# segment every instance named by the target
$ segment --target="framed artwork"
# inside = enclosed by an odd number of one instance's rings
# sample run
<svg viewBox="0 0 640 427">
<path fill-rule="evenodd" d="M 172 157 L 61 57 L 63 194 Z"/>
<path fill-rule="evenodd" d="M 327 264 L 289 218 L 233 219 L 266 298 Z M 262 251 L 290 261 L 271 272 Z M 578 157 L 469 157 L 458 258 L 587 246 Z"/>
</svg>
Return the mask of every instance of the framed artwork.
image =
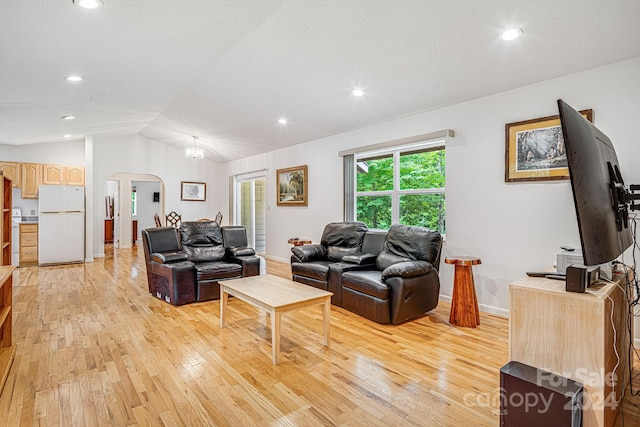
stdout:
<svg viewBox="0 0 640 427">
<path fill-rule="evenodd" d="M 277 196 L 277 206 L 308 206 L 308 170 L 306 165 L 276 170 Z"/>
<path fill-rule="evenodd" d="M 559 115 L 555 115 L 524 121 L 506 124 L 505 129 L 506 150 L 505 155 L 505 182 L 549 180 L 564 180 L 569 178 L 568 165 Z M 592 109 L 579 111 L 583 116 L 592 122 L 594 117 Z"/>
<path fill-rule="evenodd" d="M 181 181 L 181 200 L 186 201 L 206 201 L 206 183 L 202 182 L 191 182 Z"/>
</svg>

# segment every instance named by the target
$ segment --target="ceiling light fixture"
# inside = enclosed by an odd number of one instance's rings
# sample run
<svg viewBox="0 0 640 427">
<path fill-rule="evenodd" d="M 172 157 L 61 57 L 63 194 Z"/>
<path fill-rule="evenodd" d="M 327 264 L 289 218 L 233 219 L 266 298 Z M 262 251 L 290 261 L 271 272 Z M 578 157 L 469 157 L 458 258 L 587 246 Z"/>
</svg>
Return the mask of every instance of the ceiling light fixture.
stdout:
<svg viewBox="0 0 640 427">
<path fill-rule="evenodd" d="M 204 150 L 200 147 L 197 146 L 197 141 L 198 137 L 197 136 L 193 136 L 194 140 L 193 146 L 186 147 L 185 156 L 192 159 L 196 160 L 200 160 L 204 159 Z"/>
<path fill-rule="evenodd" d="M 76 118 L 76 116 L 72 115 L 64 115 L 66 116 L 62 116 L 61 118 L 67 120 L 72 120 Z"/>
<path fill-rule="evenodd" d="M 283 118 L 279 118 L 281 119 L 278 119 L 278 123 L 283 124 L 281 125 L 286 125 L 288 123 L 287 119 Z"/>
<path fill-rule="evenodd" d="M 73 136 L 70 134 L 66 134 L 61 136 L 63 137 L 61 138 L 69 138 Z"/>
<path fill-rule="evenodd" d="M 510 41 L 514 40 L 518 38 L 523 35 L 523 30 L 520 28 L 510 28 L 501 33 L 500 37 L 500 40 L 505 41 Z"/>
<path fill-rule="evenodd" d="M 84 77 L 79 75 L 67 75 L 69 76 L 65 76 L 65 80 L 69 81 L 70 82 L 79 82 L 84 80 Z"/>
<path fill-rule="evenodd" d="M 360 88 L 354 88 L 351 92 L 352 95 L 358 97 L 362 96 L 364 95 L 364 91 Z"/>
<path fill-rule="evenodd" d="M 102 6 L 103 4 L 102 0 L 73 0 L 74 4 L 80 7 L 87 9 L 94 9 Z"/>
</svg>

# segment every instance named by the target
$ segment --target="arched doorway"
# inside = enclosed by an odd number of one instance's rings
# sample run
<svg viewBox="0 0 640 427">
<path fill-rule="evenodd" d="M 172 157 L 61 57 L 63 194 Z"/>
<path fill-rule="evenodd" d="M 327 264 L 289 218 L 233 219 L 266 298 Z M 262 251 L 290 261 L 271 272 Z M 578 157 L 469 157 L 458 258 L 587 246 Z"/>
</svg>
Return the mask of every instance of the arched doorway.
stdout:
<svg viewBox="0 0 640 427">
<path fill-rule="evenodd" d="M 163 219 L 164 213 L 164 182 L 159 177 L 149 174 L 117 173 L 108 177 L 105 183 L 105 206 L 104 210 L 105 232 L 110 225 L 107 221 L 111 221 L 113 233 L 113 248 L 131 248 L 139 237 L 142 229 L 155 226 L 153 215 L 157 213 Z M 105 233 L 105 242 L 109 236 Z"/>
</svg>

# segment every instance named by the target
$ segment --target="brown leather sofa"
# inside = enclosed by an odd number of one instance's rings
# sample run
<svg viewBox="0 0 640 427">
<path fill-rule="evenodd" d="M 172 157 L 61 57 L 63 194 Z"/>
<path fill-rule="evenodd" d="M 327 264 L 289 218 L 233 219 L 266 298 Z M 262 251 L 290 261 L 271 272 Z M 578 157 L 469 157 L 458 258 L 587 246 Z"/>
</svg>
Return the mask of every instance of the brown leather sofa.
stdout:
<svg viewBox="0 0 640 427">
<path fill-rule="evenodd" d="M 172 227 L 149 228 L 142 231 L 149 289 L 151 294 L 174 305 L 180 305 L 197 301 L 205 301 L 220 298 L 219 281 L 255 275 L 259 274 L 260 261 L 252 248 L 247 247 L 246 229 L 241 226 L 220 227 L 215 221 L 188 221 L 182 223 L 179 231 Z"/>
<path fill-rule="evenodd" d="M 320 244 L 304 245 L 292 248 L 291 264 L 293 280 L 333 292 L 332 303 L 345 308 L 376 322 L 398 324 L 422 315 L 436 307 L 438 302 L 440 285 L 438 273 L 442 243 L 441 235 L 437 232 L 423 227 L 393 225 L 386 233 L 368 230 L 365 224 L 357 222 L 328 223 L 323 233 Z"/>
</svg>

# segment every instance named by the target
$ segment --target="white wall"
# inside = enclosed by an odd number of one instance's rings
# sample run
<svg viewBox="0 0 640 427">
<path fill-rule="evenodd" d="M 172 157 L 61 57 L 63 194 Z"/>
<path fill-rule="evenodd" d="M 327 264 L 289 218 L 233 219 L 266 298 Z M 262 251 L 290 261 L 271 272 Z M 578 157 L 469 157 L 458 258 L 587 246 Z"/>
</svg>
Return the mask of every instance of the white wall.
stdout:
<svg viewBox="0 0 640 427">
<path fill-rule="evenodd" d="M 318 241 L 326 222 L 342 220 L 342 163 L 337 151 L 450 128 L 457 134 L 447 147 L 447 239 L 442 255 L 473 255 L 481 257 L 482 264 L 474 268 L 479 301 L 483 309 L 508 315 L 508 284 L 525 275 L 526 270 L 537 270 L 551 265 L 561 244 L 580 247 L 572 196 L 569 182 L 504 183 L 505 123 L 558 114 L 556 100 L 561 97 L 577 109 L 593 108 L 595 124 L 611 138 L 617 150 L 626 183 L 640 183 L 640 138 L 634 129 L 640 113 L 640 57 L 635 59 L 560 78 L 432 111 L 415 114 L 376 125 L 226 164 L 228 176 L 264 168 L 268 168 L 267 256 L 288 261 L 290 253 L 289 237 L 296 236 Z M 309 207 L 276 207 L 275 169 L 307 164 L 309 169 Z M 453 267 L 442 264 L 440 270 L 443 295 L 451 295 Z"/>
<path fill-rule="evenodd" d="M 153 192 L 161 192 L 161 187 L 159 182 L 141 181 L 133 181 L 132 184 L 136 187 L 137 207 L 137 215 L 135 218 L 138 222 L 138 239 L 141 235 L 141 230 L 146 228 L 155 227 L 154 216 L 155 214 L 162 215 L 159 202 L 153 202 Z"/>
<path fill-rule="evenodd" d="M 85 166 L 84 151 L 84 141 L 65 141 L 57 143 L 46 143 L 12 146 L 4 145 L 0 145 L 0 159 L 4 161 L 25 162 L 49 164 L 58 164 L 70 166 Z"/>
<path fill-rule="evenodd" d="M 121 194 L 130 194 L 132 180 L 138 181 L 147 179 L 137 175 L 152 175 L 157 177 L 165 184 L 160 196 L 166 212 L 176 211 L 181 214 L 184 221 L 193 220 L 203 217 L 213 217 L 222 206 L 221 201 L 220 186 L 215 184 L 221 166 L 212 161 L 186 159 L 183 150 L 135 135 L 125 136 L 96 136 L 87 141 L 93 149 L 93 166 L 90 170 L 95 187 L 92 202 L 96 210 L 92 218 L 92 224 L 87 227 L 93 231 L 93 236 L 103 236 L 104 230 L 103 218 L 105 190 L 105 181 L 114 175 L 123 174 L 132 175 L 129 180 L 121 184 L 120 190 Z M 180 181 L 194 181 L 207 183 L 206 202 L 180 201 Z M 131 234 L 131 209 L 122 203 L 121 208 L 122 236 Z M 103 239 L 98 238 L 93 240 L 93 253 L 98 257 L 104 253 Z M 226 179 L 222 189 L 228 192 Z M 225 201 L 224 207 L 229 204 Z M 121 197 L 121 202 L 126 198 Z"/>
</svg>

